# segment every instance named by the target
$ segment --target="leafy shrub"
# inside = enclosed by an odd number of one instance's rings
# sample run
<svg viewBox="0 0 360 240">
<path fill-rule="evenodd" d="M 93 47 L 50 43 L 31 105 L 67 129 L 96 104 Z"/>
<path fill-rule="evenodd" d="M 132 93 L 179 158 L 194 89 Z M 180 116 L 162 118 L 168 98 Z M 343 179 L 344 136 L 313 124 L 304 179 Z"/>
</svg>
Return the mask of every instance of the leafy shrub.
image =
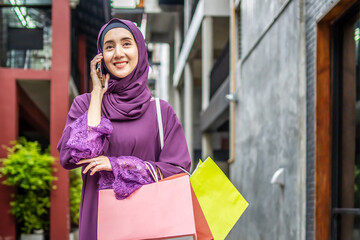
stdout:
<svg viewBox="0 0 360 240">
<path fill-rule="evenodd" d="M 82 177 L 81 168 L 77 168 L 70 171 L 70 210 L 71 226 L 74 227 L 78 227 L 79 219 L 80 204 L 81 200 L 82 186 Z"/>
<path fill-rule="evenodd" d="M 41 148 L 38 142 L 32 142 L 28 141 L 24 138 L 21 138 L 17 141 L 12 142 L 13 147 L 6 147 L 8 153 L 8 157 L 4 159 L 0 159 L 0 176 L 5 176 L 6 178 L 3 182 L 3 184 L 16 187 L 16 192 L 14 196 L 14 200 L 10 203 L 11 207 L 11 213 L 15 215 L 18 223 L 20 224 L 22 233 L 30 233 L 34 230 L 41 229 L 48 231 L 49 227 L 50 192 L 50 190 L 56 188 L 51 183 L 56 179 L 52 174 L 53 170 L 52 166 L 54 159 L 50 154 L 48 148 L 45 152 L 41 152 Z"/>
</svg>

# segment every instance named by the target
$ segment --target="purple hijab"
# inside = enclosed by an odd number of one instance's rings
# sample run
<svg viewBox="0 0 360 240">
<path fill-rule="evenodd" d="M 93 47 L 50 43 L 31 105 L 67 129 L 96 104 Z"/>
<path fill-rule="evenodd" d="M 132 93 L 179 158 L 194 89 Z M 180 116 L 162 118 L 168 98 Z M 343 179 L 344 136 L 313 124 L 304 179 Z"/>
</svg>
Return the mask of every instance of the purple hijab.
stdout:
<svg viewBox="0 0 360 240">
<path fill-rule="evenodd" d="M 102 111 L 105 117 L 111 120 L 132 120 L 137 119 L 142 116 L 149 106 L 149 101 L 151 97 L 150 91 L 147 85 L 149 67 L 148 60 L 147 50 L 143 36 L 140 30 L 136 26 L 135 24 L 128 20 L 112 19 L 100 29 L 98 36 L 97 45 L 98 53 L 102 53 L 101 35 L 104 30 L 110 23 L 118 21 L 128 26 L 132 33 L 138 48 L 138 63 L 134 70 L 129 75 L 124 78 L 119 78 L 110 73 L 107 69 L 103 59 L 102 62 L 102 66 L 104 66 L 104 74 L 108 73 L 110 74 L 109 87 L 103 98 Z"/>
</svg>

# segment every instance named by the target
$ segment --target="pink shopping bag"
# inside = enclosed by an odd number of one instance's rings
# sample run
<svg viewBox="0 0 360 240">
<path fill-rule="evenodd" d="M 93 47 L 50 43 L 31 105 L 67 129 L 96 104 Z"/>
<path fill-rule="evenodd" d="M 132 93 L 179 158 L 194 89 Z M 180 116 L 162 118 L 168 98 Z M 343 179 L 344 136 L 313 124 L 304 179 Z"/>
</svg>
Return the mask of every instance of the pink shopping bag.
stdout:
<svg viewBox="0 0 360 240">
<path fill-rule="evenodd" d="M 183 175 L 179 177 L 164 180 L 143 186 L 127 198 L 123 200 L 117 200 L 112 189 L 102 190 L 99 191 L 98 219 L 98 240 L 119 240 L 124 239 L 128 240 L 135 239 L 169 239 L 173 238 L 186 239 L 197 239 L 196 234 L 194 215 L 190 183 L 189 176 Z"/>
<path fill-rule="evenodd" d="M 203 212 L 194 192 L 191 186 L 192 199 L 193 205 L 193 210 L 194 214 L 196 231 L 197 239 L 200 240 L 212 240 L 214 239 L 210 229 Z M 164 181 L 179 177 L 180 177 L 187 174 L 185 173 L 181 173 L 183 174 L 178 174 L 174 175 L 160 181 Z"/>
</svg>

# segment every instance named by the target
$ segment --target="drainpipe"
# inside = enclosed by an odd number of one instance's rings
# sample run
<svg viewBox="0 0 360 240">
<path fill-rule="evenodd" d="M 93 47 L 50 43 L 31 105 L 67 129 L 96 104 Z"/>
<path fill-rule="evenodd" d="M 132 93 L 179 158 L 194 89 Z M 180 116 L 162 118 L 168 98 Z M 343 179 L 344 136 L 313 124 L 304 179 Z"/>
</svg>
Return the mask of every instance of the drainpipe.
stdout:
<svg viewBox="0 0 360 240">
<path fill-rule="evenodd" d="M 235 12 L 235 7 L 234 0 L 230 0 L 230 30 L 231 34 L 230 39 L 230 67 L 231 65 L 230 72 L 230 95 L 235 96 L 235 65 L 236 47 L 235 45 L 236 41 L 235 32 L 236 32 L 235 25 L 236 27 L 235 20 L 236 15 Z M 228 164 L 233 163 L 233 162 L 235 158 L 235 105 L 236 101 L 230 101 L 230 157 L 228 160 Z"/>
</svg>

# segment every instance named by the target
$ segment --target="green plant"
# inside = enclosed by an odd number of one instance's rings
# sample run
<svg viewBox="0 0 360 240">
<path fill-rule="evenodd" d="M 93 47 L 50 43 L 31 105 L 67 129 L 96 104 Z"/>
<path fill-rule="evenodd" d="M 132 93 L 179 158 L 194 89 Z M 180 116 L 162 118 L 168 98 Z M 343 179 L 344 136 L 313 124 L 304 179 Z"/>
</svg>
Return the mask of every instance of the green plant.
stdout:
<svg viewBox="0 0 360 240">
<path fill-rule="evenodd" d="M 355 181 L 354 187 L 355 199 L 355 203 L 357 208 L 360 207 L 359 202 L 360 204 L 360 169 L 359 164 L 355 164 L 355 178 L 354 183 Z"/>
<path fill-rule="evenodd" d="M 81 200 L 82 186 L 82 177 L 81 168 L 77 168 L 70 171 L 70 210 L 71 226 L 74 227 L 78 227 L 79 219 L 80 204 Z"/>
<path fill-rule="evenodd" d="M 51 184 L 56 179 L 52 174 L 53 170 L 52 166 L 54 159 L 49 153 L 49 148 L 43 153 L 38 142 L 32 142 L 28 141 L 24 138 L 21 138 L 17 141 L 11 142 L 12 147 L 6 147 L 8 154 L 7 158 L 1 159 L 0 176 L 6 176 L 3 184 L 16 187 L 16 192 L 13 197 L 15 199 L 10 203 L 11 207 L 11 213 L 14 214 L 20 227 L 22 233 L 31 233 L 34 229 L 43 229 L 48 232 L 49 226 L 50 191 L 50 190 L 56 187 Z"/>
</svg>

